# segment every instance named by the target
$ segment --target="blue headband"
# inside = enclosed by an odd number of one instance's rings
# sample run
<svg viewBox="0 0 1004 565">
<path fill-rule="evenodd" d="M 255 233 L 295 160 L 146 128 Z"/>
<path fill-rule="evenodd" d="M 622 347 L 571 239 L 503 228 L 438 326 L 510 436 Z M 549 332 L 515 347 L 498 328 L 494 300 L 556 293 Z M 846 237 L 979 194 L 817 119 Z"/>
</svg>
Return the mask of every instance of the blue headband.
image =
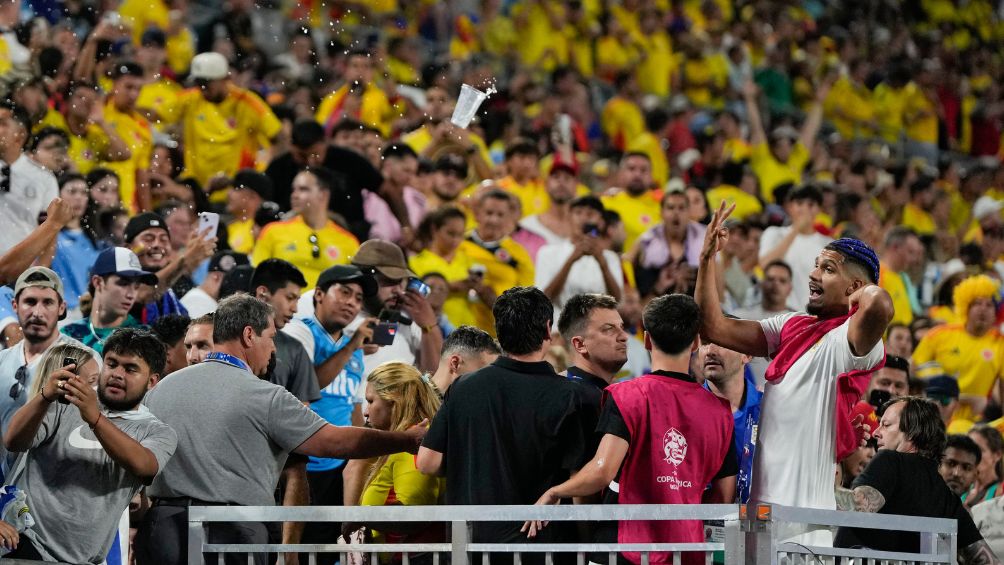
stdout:
<svg viewBox="0 0 1004 565">
<path fill-rule="evenodd" d="M 866 244 L 859 240 L 851 238 L 842 238 L 832 242 L 825 247 L 827 248 L 836 251 L 843 255 L 848 259 L 857 263 L 865 267 L 869 274 L 872 283 L 877 283 L 879 279 L 880 265 L 879 260 L 875 252 Z"/>
</svg>

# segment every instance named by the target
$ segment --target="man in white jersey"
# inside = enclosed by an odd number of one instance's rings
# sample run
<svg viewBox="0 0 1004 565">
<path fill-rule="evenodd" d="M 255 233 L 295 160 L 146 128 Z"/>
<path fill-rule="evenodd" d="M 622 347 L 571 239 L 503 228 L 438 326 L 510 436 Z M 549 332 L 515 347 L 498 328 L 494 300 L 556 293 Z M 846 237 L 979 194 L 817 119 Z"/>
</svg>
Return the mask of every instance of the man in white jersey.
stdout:
<svg viewBox="0 0 1004 565">
<path fill-rule="evenodd" d="M 881 337 L 893 313 L 891 297 L 876 284 L 880 268 L 874 252 L 859 240 L 843 239 L 830 243 L 817 256 L 814 269 L 809 273 L 807 314 L 787 313 L 760 321 L 729 319 L 722 314 L 716 284 L 717 254 L 728 237 L 728 230 L 721 227 L 733 209 L 722 204 L 708 228 L 699 268 L 696 298 L 702 310 L 702 335 L 721 346 L 750 355 L 772 357 L 761 407 L 761 421 L 752 476 L 751 501 L 812 508 L 834 509 L 834 464 L 857 447 L 849 411 L 867 386 L 869 374 L 881 366 L 885 357 Z"/>
</svg>

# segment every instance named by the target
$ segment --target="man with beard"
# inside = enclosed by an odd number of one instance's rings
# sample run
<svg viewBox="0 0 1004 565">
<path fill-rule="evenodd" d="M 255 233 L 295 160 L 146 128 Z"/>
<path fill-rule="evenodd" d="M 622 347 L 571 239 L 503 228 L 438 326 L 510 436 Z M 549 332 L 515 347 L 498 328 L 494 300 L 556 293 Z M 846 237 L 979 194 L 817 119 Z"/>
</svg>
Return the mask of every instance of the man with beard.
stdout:
<svg viewBox="0 0 1004 565">
<path fill-rule="evenodd" d="M 751 357 L 709 342 L 703 342 L 698 350 L 697 362 L 705 379 L 703 387 L 728 402 L 733 416 L 735 449 L 739 471 L 736 480 L 736 493 L 738 502 L 745 504 L 749 498 L 750 481 L 760 415 L 760 402 L 762 394 L 757 388 L 752 373 L 746 369 Z"/>
<path fill-rule="evenodd" d="M 156 336 L 145 330 L 124 329 L 116 331 L 106 342 L 103 367 L 98 377 L 98 365 L 93 361 L 67 365 L 47 376 L 43 389 L 16 413 L 4 433 L 4 445 L 12 451 L 28 451 L 24 470 L 17 485 L 30 493 L 35 525 L 22 536 L 15 552 L 4 557 L 78 563 L 100 563 L 111 548 L 121 515 L 140 488 L 151 483 L 175 452 L 178 440 L 176 433 L 140 403 L 148 391 L 157 384 L 165 365 L 165 349 Z M 84 353 L 76 350 L 70 357 L 79 360 Z M 97 391 L 88 381 L 97 376 Z"/>
<path fill-rule="evenodd" d="M 6 429 L 14 413 L 27 401 L 34 377 L 34 372 L 42 356 L 51 348 L 59 344 L 71 344 L 81 347 L 87 347 L 75 339 L 57 331 L 57 322 L 65 316 L 66 306 L 62 296 L 63 286 L 57 274 L 47 268 L 38 266 L 26 270 L 15 283 L 13 304 L 24 338 L 12 347 L 0 351 L 0 390 L 10 390 L 10 394 L 0 396 L 0 427 Z M 100 358 L 92 351 L 95 361 Z"/>
<path fill-rule="evenodd" d="M 867 386 L 870 374 L 882 365 L 884 354 L 882 337 L 893 312 L 890 295 L 878 286 L 879 264 L 874 251 L 858 240 L 842 239 L 827 245 L 816 259 L 815 267 L 808 275 L 808 315 L 790 313 L 759 321 L 728 319 L 722 314 L 717 285 L 717 255 L 728 239 L 728 230 L 722 226 L 732 211 L 724 202 L 714 215 L 707 231 L 699 266 L 696 297 L 702 311 L 702 334 L 711 342 L 745 355 L 774 357 L 767 370 L 750 501 L 834 510 L 834 465 L 859 447 L 849 413 Z"/>
<path fill-rule="evenodd" d="M 136 302 L 141 286 L 156 284 L 157 279 L 155 275 L 142 269 L 139 260 L 133 252 L 125 248 L 110 248 L 101 252 L 92 267 L 88 292 L 93 297 L 89 316 L 65 326 L 60 330 L 65 334 L 78 340 L 99 353 L 103 351 L 104 344 L 115 329 L 134 327 L 142 325 L 130 312 Z"/>
<path fill-rule="evenodd" d="M 328 269 L 321 274 L 313 294 L 314 312 L 312 317 L 294 320 L 284 325 L 283 332 L 295 343 L 302 346 L 317 372 L 321 398 L 310 404 L 311 408 L 329 423 L 338 426 L 362 425 L 362 415 L 355 393 L 365 382 L 363 374 L 363 345 L 373 336 L 374 326 L 379 321 L 370 317 L 353 332 L 347 332 L 346 328 L 362 310 L 364 297 L 376 294 L 376 280 L 353 265 L 340 265 Z M 311 457 L 307 467 L 307 478 L 310 486 L 311 500 L 314 505 L 341 505 L 343 498 L 343 473 L 347 461 L 340 459 Z M 321 543 L 338 535 L 337 523 L 309 523 L 304 530 L 303 543 Z M 265 285 L 256 285 L 256 293 L 260 289 Z"/>
<path fill-rule="evenodd" d="M 614 195 L 603 197 L 604 207 L 617 212 L 624 221 L 626 233 L 625 249 L 631 249 L 636 239 L 643 233 L 657 223 L 660 217 L 660 201 L 652 194 L 653 182 L 650 158 L 643 152 L 628 152 L 621 158 L 618 171 L 622 189 Z"/>
<path fill-rule="evenodd" d="M 190 276 L 204 260 L 212 256 L 215 250 L 216 238 L 214 233 L 208 240 L 201 233 L 192 233 L 183 252 L 178 252 L 173 249 L 166 221 L 156 213 L 148 212 L 132 217 L 127 224 L 124 233 L 125 242 L 136 254 L 143 269 L 157 274 L 156 281 L 141 291 L 132 310 L 132 315 L 143 324 L 152 324 L 159 316 L 175 313 L 188 314 L 175 292 L 170 288 L 183 276 Z"/>
<path fill-rule="evenodd" d="M 147 490 L 154 503 L 135 540 L 138 564 L 176 565 L 186 562 L 188 506 L 219 505 L 273 506 L 274 490 L 287 457 L 291 452 L 323 458 L 363 458 L 407 451 L 416 452 L 426 428 L 417 426 L 405 432 L 387 432 L 329 424 L 284 389 L 263 379 L 275 362 L 275 315 L 270 305 L 246 294 L 236 294 L 221 301 L 214 317 L 214 349 L 205 362 L 183 369 L 161 383 L 150 395 L 146 403 L 150 410 L 178 433 L 179 452 Z M 209 530 L 208 543 L 268 543 L 267 527 L 262 523 L 224 524 Z M 361 282 L 339 284 L 334 291 L 354 294 L 350 301 L 360 302 Z M 231 555 L 227 563 L 247 563 L 246 555 Z M 265 564 L 266 554 L 255 554 L 256 563 Z"/>
<path fill-rule="evenodd" d="M 352 50 L 345 56 L 344 84 L 321 101 L 315 116 L 317 122 L 323 126 L 326 134 L 330 135 L 334 127 L 345 118 L 353 119 L 378 129 L 385 137 L 390 134 L 391 122 L 395 116 L 395 112 L 386 95 L 373 81 L 373 63 L 370 52 L 363 50 Z"/>
<path fill-rule="evenodd" d="M 523 218 L 519 223 L 523 228 L 540 236 L 549 244 L 556 244 L 566 242 L 570 239 L 572 228 L 570 204 L 576 195 L 577 181 L 577 168 L 572 164 L 556 161 L 552 165 L 546 183 L 546 189 L 550 204 L 548 208 L 539 214 L 530 215 Z"/>
<path fill-rule="evenodd" d="M 208 52 L 197 55 L 192 59 L 190 77 L 195 80 L 197 87 L 180 93 L 174 100 L 163 106 L 163 120 L 168 123 L 179 123 L 183 131 L 184 147 L 184 162 L 187 176 L 194 178 L 205 188 L 216 175 L 232 176 L 246 163 L 254 160 L 255 151 L 264 143 L 271 143 L 281 131 L 281 123 L 266 103 L 255 92 L 236 86 L 229 78 L 229 65 L 223 54 Z M 215 202 L 226 202 L 226 193 L 214 193 L 209 196 Z"/>
</svg>

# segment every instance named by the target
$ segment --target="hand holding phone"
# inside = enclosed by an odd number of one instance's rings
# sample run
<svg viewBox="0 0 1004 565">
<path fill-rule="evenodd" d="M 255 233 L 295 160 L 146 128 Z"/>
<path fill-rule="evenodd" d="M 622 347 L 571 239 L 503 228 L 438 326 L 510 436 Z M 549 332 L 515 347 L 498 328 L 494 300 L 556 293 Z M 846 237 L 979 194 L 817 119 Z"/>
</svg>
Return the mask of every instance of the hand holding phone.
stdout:
<svg viewBox="0 0 1004 565">
<path fill-rule="evenodd" d="M 220 218 L 219 214 L 210 212 L 202 212 L 199 214 L 198 233 L 203 234 L 203 239 L 208 240 L 216 237 L 218 231 Z"/>
<path fill-rule="evenodd" d="M 66 367 L 73 366 L 73 370 L 69 372 L 76 374 L 77 369 L 76 365 L 77 363 L 75 359 L 71 357 L 64 357 L 63 364 L 63 368 L 67 371 Z M 62 404 L 69 404 L 69 400 L 66 398 L 65 394 L 58 396 L 58 402 Z M 65 384 L 68 379 L 60 379 L 59 389 L 65 389 Z"/>
</svg>

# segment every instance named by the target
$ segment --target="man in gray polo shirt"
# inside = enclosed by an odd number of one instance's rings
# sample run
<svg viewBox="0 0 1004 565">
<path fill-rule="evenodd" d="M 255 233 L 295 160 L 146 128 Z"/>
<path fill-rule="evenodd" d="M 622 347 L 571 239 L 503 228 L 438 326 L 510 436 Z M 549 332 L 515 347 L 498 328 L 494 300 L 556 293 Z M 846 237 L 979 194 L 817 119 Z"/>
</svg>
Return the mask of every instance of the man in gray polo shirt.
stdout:
<svg viewBox="0 0 1004 565">
<path fill-rule="evenodd" d="M 151 411 L 178 432 L 179 452 L 147 491 L 154 503 L 135 540 L 135 552 L 138 564 L 179 565 L 186 562 L 188 506 L 193 505 L 274 505 L 273 492 L 286 459 L 291 452 L 330 458 L 363 458 L 417 450 L 426 429 L 419 426 L 405 432 L 385 432 L 363 428 L 330 426 L 285 389 L 262 379 L 274 359 L 275 324 L 271 305 L 244 294 L 236 294 L 220 302 L 214 318 L 214 351 L 201 363 L 178 371 L 159 385 L 146 401 Z M 243 523 L 209 529 L 209 543 L 268 543 L 265 524 Z M 234 554 L 228 563 L 246 563 L 246 557 Z M 256 553 L 255 562 L 264 565 L 267 556 Z"/>
<path fill-rule="evenodd" d="M 28 493 L 28 502 L 36 524 L 22 535 L 16 551 L 4 557 L 75 563 L 103 563 L 112 545 L 120 518 L 134 495 L 166 466 L 177 445 L 177 435 L 140 404 L 145 394 L 158 380 L 165 363 L 166 352 L 162 343 L 147 330 L 119 329 L 105 342 L 103 363 L 96 392 L 89 381 L 98 367 L 92 362 L 70 365 L 38 378 L 47 378 L 44 388 L 16 413 L 4 433 L 4 443 L 10 451 L 29 451 L 23 473 L 16 478 L 16 484 Z M 83 359 L 82 348 L 73 357 Z M 68 404 L 55 401 L 65 399 Z"/>
</svg>

